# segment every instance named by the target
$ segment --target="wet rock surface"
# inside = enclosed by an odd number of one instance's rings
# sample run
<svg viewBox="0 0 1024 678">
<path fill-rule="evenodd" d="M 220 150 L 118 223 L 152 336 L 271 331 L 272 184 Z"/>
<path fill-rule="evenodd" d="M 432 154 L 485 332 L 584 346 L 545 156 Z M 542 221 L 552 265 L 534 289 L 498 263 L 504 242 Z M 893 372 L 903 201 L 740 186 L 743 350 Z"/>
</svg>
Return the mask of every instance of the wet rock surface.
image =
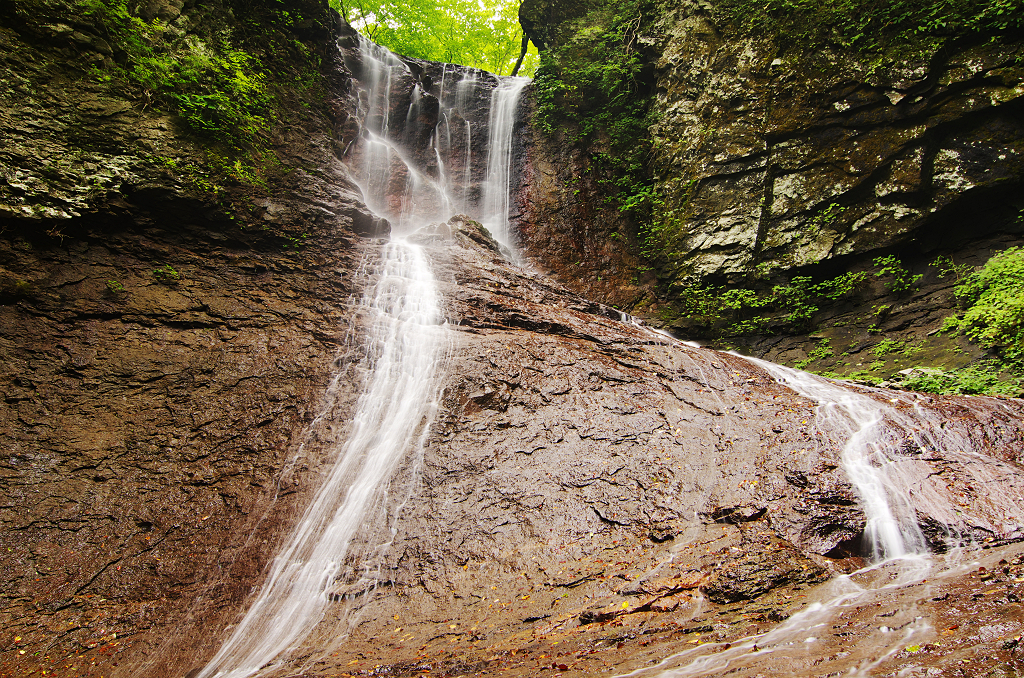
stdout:
<svg viewBox="0 0 1024 678">
<path fill-rule="evenodd" d="M 183 676 L 203 665 L 235 621 L 339 441 L 361 386 L 363 321 L 352 305 L 377 250 L 383 225 L 360 203 L 334 155 L 353 129 L 345 61 L 337 60 L 330 74 L 340 85 L 320 125 L 288 127 L 274 143 L 286 171 L 241 215 L 245 228 L 142 157 L 151 130 L 154 148 L 196 152 L 154 113 L 107 101 L 79 107 L 86 85 L 58 82 L 29 107 L 6 106 L 0 122 L 19 142 L 4 149 L 3 219 L 0 223 L 0 524 L 0 675 Z M 862 565 L 865 516 L 839 461 L 843 442 L 818 432 L 811 403 L 742 358 L 686 346 L 640 326 L 531 270 L 510 266 L 478 224 L 458 218 L 417 235 L 433 261 L 449 320 L 450 352 L 437 412 L 426 447 L 398 474 L 384 541 L 366 557 L 377 577 L 339 580 L 327 621 L 281 668 L 282 675 L 584 675 L 631 670 L 687 648 L 723 653 L 747 635 L 765 632 L 829 593 L 815 582 Z M 890 674 L 916 665 L 966 677 L 966 667 L 995 672 L 1013 663 L 1022 621 L 1015 615 L 1021 531 L 1021 402 L 1012 400 L 937 398 L 862 389 L 904 413 L 933 412 L 921 422 L 962 444 L 931 449 L 906 443 L 897 459 L 926 532 L 937 548 L 985 543 L 985 563 L 892 596 L 899 614 L 862 607 L 834 624 L 828 651 L 805 652 L 785 672 L 816 676 L 818 658 L 841 671 L 881 658 Z M 910 627 L 917 609 L 926 611 L 940 643 L 874 645 L 867 656 L 840 655 L 851 640 Z M 80 109 L 100 116 L 86 121 L 99 143 L 82 164 L 48 174 L 42 161 L 72 156 L 66 114 Z M 19 73 L 32 71 L 13 29 L 3 28 L 6 64 Z M 92 171 L 107 178 L 126 146 L 128 174 L 102 190 L 84 191 Z M 1 93 L 11 103 L 54 73 L 49 66 Z M 169 21 L 187 5 L 157 2 L 143 11 Z M 424 65 L 416 78 L 426 92 L 439 82 Z M 777 665 L 754 663 L 745 675 L 779 674 Z"/>
<path fill-rule="evenodd" d="M 816 581 L 858 567 L 864 518 L 839 462 L 840 443 L 817 434 L 813 402 L 796 395 L 743 358 L 685 346 L 634 324 L 538 275 L 506 264 L 485 231 L 466 218 L 417 235 L 433 259 L 450 322 L 451 350 L 439 411 L 424 453 L 399 475 L 420 469 L 414 494 L 394 498 L 392 529 L 374 580 L 340 580 L 328 619 L 287 664 L 294 675 L 465 674 L 621 671 L 709 641 L 727 643 L 775 627 L 809 601 Z M 184 675 L 212 653 L 310 489 L 327 450 L 339 440 L 360 379 L 327 402 L 322 394 L 331 375 L 357 368 L 359 350 L 342 350 L 349 296 L 363 284 L 350 274 L 380 246 L 375 241 L 321 233 L 320 246 L 295 254 L 250 253 L 267 271 L 232 266 L 231 251 L 207 245 L 202 258 L 178 254 L 169 261 L 182 278 L 162 281 L 146 263 L 156 245 L 194 253 L 204 241 L 150 233 L 144 242 L 130 232 L 73 250 L 8 250 L 21 270 L 79 271 L 72 277 L 38 278 L 36 295 L 3 308 L 16 334 L 5 336 L 7 397 L 5 494 L 5 629 L 12 629 L 0 660 L 8 673 L 74 664 L 87 675 Z M 898 407 L 930 406 L 980 454 L 907 448 L 901 463 L 921 497 L 921 523 L 953 526 L 954 542 L 1019 539 L 1020 402 L 903 396 Z M 110 297 L 104 281 L 115 257 L 128 295 Z M 58 313 L 75 289 L 81 311 Z M 932 530 L 937 545 L 949 545 L 947 532 Z"/>
<path fill-rule="evenodd" d="M 220 243 L 216 232 L 109 229 L 69 241 L 65 247 L 16 237 L 3 241 L 2 266 L 29 280 L 29 291 L 19 301 L 0 306 L 3 363 L 2 460 L 2 627 L 22 641 L 3 640 L 4 672 L 24 663 L 16 648 L 33 647 L 31 666 L 50 667 L 34 653 L 91 652 L 97 666 L 110 660 L 95 651 L 116 652 L 150 627 L 183 629 L 182 620 L 190 617 L 208 623 L 224 608 L 233 613 L 273 553 L 280 530 L 288 527 L 305 490 L 302 470 L 317 461 L 315 445 L 296 457 L 306 426 L 321 408 L 327 380 L 343 361 L 356 238 L 341 231 L 317 232 L 316 244 L 299 253 L 262 251 Z"/>
<path fill-rule="evenodd" d="M 504 264 L 494 249 L 482 247 L 474 223 L 457 219 L 427 239 L 453 324 L 453 349 L 441 409 L 423 458 L 421 488 L 397 513 L 396 534 L 382 566 L 378 591 L 359 599 L 357 621 L 346 641 L 327 624 L 301 654 L 305 675 L 435 673 L 453 676 L 511 671 L 530 676 L 541 670 L 589 675 L 633 667 L 679 647 L 769 629 L 799 609 L 811 585 L 862 565 L 859 540 L 865 521 L 838 459 L 842 445 L 817 434 L 812 402 L 797 396 L 739 357 L 688 347 L 607 315 L 601 307 L 573 295 L 544 278 Z M 1014 540 L 1024 517 L 1014 503 L 992 494 L 971 502 L 960 496 L 985 468 L 999 474 L 1002 489 L 1015 496 L 1023 490 L 1016 460 L 1006 454 L 1018 432 L 1019 402 L 946 398 L 929 404 L 988 455 L 973 461 L 949 449 L 896 460 L 911 478 L 922 522 L 949 522 L 962 539 Z"/>
</svg>

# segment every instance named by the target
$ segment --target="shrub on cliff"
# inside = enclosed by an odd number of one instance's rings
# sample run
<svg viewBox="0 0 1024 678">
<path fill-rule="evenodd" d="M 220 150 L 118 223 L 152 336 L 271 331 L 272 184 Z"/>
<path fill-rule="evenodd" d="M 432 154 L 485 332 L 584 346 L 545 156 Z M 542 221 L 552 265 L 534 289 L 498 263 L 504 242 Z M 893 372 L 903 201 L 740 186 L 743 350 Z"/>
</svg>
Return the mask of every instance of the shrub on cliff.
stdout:
<svg viewBox="0 0 1024 678">
<path fill-rule="evenodd" d="M 9 0 L 4 12 L 29 33 L 69 35 L 85 54 L 82 77 L 102 83 L 116 95 L 137 101 L 140 108 L 160 108 L 177 113 L 187 128 L 214 152 L 210 159 L 227 173 L 243 181 L 256 175 L 254 168 L 268 159 L 269 134 L 282 105 L 278 98 L 282 88 L 307 89 L 319 76 L 319 58 L 297 38 L 309 25 L 322 24 L 325 16 L 310 18 L 301 15 L 315 11 L 315 3 L 248 2 L 244 4 L 221 0 L 183 7 L 181 0 L 140 4 L 122 0 Z"/>
<path fill-rule="evenodd" d="M 641 51 L 640 36 L 644 19 L 651 16 L 649 3 L 642 0 L 607 0 L 597 3 L 573 23 L 564 43 L 551 46 L 541 54 L 541 65 L 534 83 L 538 106 L 535 121 L 542 131 L 589 150 L 598 183 L 607 187 L 610 201 L 641 224 L 648 224 L 660 198 L 649 176 L 647 159 L 651 149 L 650 128 L 653 92 L 648 64 Z"/>
<path fill-rule="evenodd" d="M 1024 248 L 1012 247 L 991 257 L 982 268 L 965 277 L 955 288 L 957 299 L 966 310 L 959 319 L 952 319 L 949 324 L 962 330 L 967 337 L 988 348 L 999 348 L 1008 358 L 1024 358 Z"/>
</svg>

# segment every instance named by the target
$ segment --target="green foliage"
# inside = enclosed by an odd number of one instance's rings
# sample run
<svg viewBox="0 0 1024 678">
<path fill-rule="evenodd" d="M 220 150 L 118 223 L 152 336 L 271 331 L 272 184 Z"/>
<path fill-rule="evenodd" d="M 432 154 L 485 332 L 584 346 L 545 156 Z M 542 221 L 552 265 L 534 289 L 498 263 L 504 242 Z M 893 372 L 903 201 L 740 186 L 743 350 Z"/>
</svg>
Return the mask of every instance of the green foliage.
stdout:
<svg viewBox="0 0 1024 678">
<path fill-rule="evenodd" d="M 964 277 L 968 275 L 973 271 L 973 267 L 967 264 L 955 264 L 950 256 L 940 255 L 929 265 L 939 270 L 939 277 L 944 278 L 952 275 L 957 282 L 961 281 Z"/>
<path fill-rule="evenodd" d="M 752 289 L 678 283 L 670 289 L 680 316 L 703 327 L 705 334 L 715 336 L 739 336 L 769 332 L 773 326 L 790 331 L 800 331 L 808 328 L 821 303 L 826 300 L 834 301 L 853 295 L 868 275 L 864 272 L 845 272 L 839 276 L 817 283 L 809 276 L 797 276 L 784 283 L 774 285 L 767 293 L 759 293 Z"/>
<path fill-rule="evenodd" d="M 757 35 L 771 34 L 778 37 L 784 48 L 801 49 L 836 46 L 868 53 L 879 53 L 894 47 L 898 49 L 923 40 L 964 35 L 995 35 L 1024 28 L 1024 14 L 1020 0 L 889 0 L 885 2 L 874 0 L 833 0 L 827 3 L 816 0 L 721 0 L 717 6 L 725 18 L 745 32 Z"/>
<path fill-rule="evenodd" d="M 823 338 L 819 340 L 818 345 L 808 353 L 808 357 L 804 360 L 797 362 L 795 366 L 799 369 L 804 369 L 813 362 L 817 361 L 824 360 L 835 355 L 829 338 Z"/>
<path fill-rule="evenodd" d="M 817 291 L 823 296 L 834 301 L 852 294 L 861 285 L 868 279 L 868 274 L 862 270 L 858 272 L 846 272 L 835 278 L 819 283 Z"/>
<path fill-rule="evenodd" d="M 514 0 L 449 0 L 439 3 L 422 0 L 330 0 L 331 6 L 341 13 L 351 25 L 368 38 L 398 54 L 411 57 L 457 64 L 479 68 L 501 75 L 509 75 L 520 54 L 523 34 L 518 21 L 519 2 Z M 532 47 L 519 74 L 532 77 L 538 61 L 536 49 Z"/>
<path fill-rule="evenodd" d="M 984 360 L 964 368 L 948 371 L 936 369 L 917 369 L 900 383 L 903 387 L 912 390 L 938 394 L 995 395 L 1008 395 L 1020 398 L 1022 388 L 1021 367 L 1020 363 L 1008 363 L 998 360 Z"/>
<path fill-rule="evenodd" d="M 824 227 L 828 227 L 832 226 L 838 222 L 843 213 L 847 211 L 847 208 L 841 206 L 836 203 L 832 203 L 829 207 L 812 217 L 808 222 L 810 229 L 815 233 Z"/>
<path fill-rule="evenodd" d="M 903 351 L 906 347 L 905 342 L 888 338 L 885 338 L 871 348 L 871 353 L 877 358 L 881 358 L 890 354 Z"/>
<path fill-rule="evenodd" d="M 967 337 L 987 348 L 1000 348 L 1005 356 L 1015 358 L 1024 357 L 1024 248 L 1013 247 L 991 257 L 981 269 L 966 276 L 954 289 L 957 298 L 965 310 L 957 325 Z"/>
<path fill-rule="evenodd" d="M 76 10 L 100 26 L 116 53 L 123 55 L 114 71 L 94 70 L 94 76 L 101 80 L 119 78 L 129 86 L 140 90 L 143 98 L 167 105 L 180 114 L 191 129 L 198 134 L 226 145 L 232 152 L 252 151 L 259 146 L 272 116 L 273 98 L 268 89 L 262 63 L 255 55 L 234 45 L 225 36 L 216 42 L 204 41 L 195 36 L 179 37 L 158 20 L 147 22 L 130 11 L 128 0 L 73 0 Z"/>
<path fill-rule="evenodd" d="M 608 189 L 608 201 L 650 231 L 656 210 L 661 206 L 661 197 L 649 176 L 647 162 L 652 147 L 648 130 L 652 122 L 652 91 L 643 71 L 644 63 L 638 45 L 645 0 L 605 0 L 594 5 L 587 14 L 573 24 L 574 33 L 566 43 L 543 53 L 535 82 L 537 108 L 534 123 L 547 134 L 560 135 L 560 141 L 590 149 L 590 160 L 599 184 Z"/>
<path fill-rule="evenodd" d="M 912 275 L 902 264 L 898 258 L 893 255 L 875 258 L 873 262 L 880 270 L 875 273 L 875 277 L 889 276 L 889 280 L 884 281 L 885 287 L 898 296 L 903 296 L 917 287 L 923 277 L 923 274 Z"/>
<path fill-rule="evenodd" d="M 114 294 L 117 295 L 126 293 L 126 290 L 122 283 L 116 280 L 112 279 L 106 281 L 106 286 L 109 291 Z"/>
</svg>

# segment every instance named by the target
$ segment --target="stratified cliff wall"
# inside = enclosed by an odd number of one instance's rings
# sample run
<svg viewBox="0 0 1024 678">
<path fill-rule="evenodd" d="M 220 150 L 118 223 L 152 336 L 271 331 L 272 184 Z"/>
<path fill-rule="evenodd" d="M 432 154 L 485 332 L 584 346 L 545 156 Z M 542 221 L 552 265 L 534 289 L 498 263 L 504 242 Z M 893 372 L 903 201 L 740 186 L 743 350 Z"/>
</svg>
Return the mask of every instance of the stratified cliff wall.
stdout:
<svg viewBox="0 0 1024 678">
<path fill-rule="evenodd" d="M 719 3 L 680 1 L 586 5 L 527 0 L 520 11 L 524 27 L 547 50 L 549 69 L 581 67 L 572 60 L 590 35 L 607 39 L 611 19 L 603 6 L 636 9 L 636 23 L 623 39 L 644 64 L 636 93 L 650 98 L 648 181 L 661 202 L 645 229 L 618 209 L 588 168 L 588 158 L 608 145 L 600 136 L 582 147 L 566 141 L 573 120 L 551 134 L 534 126 L 531 163 L 534 181 L 522 194 L 524 228 L 537 236 L 533 258 L 576 291 L 629 308 L 686 336 L 736 345 L 791 363 L 803 358 L 823 338 L 854 349 L 854 362 L 834 368 L 840 373 L 856 371 L 857 351 L 884 336 L 896 341 L 928 341 L 928 350 L 952 360 L 952 345 L 928 339 L 953 307 L 953 278 L 928 265 L 941 255 L 969 267 L 983 264 L 993 252 L 1020 242 L 1024 154 L 1022 44 L 1014 33 L 951 35 L 891 49 L 882 56 L 834 47 L 803 50 L 768 33 L 753 36 L 737 27 Z M 857 272 L 865 273 L 852 293 L 813 300 L 814 314 L 793 324 L 793 307 L 739 313 L 713 299 L 727 288 L 764 296 L 804 275 L 818 282 Z M 894 294 L 873 260 L 890 254 L 921 280 L 911 293 Z M 574 257 L 575 250 L 598 256 Z M 975 356 L 978 348 L 958 346 Z"/>
<path fill-rule="evenodd" d="M 362 236 L 380 227 L 342 176 L 335 152 L 351 108 L 340 102 L 347 79 L 334 46 L 335 22 L 324 3 L 156 2 L 145 5 L 134 19 L 159 22 L 159 35 L 147 33 L 155 50 L 225 39 L 264 65 L 239 72 L 262 80 L 274 100 L 273 121 L 243 150 L 192 127 L 170 99 L 122 75 L 130 63 L 113 29 L 74 3 L 17 1 L 0 7 L 0 286 L 0 573 L 1 675 L 13 675 L 14 666 L 53 670 L 55 657 L 86 652 L 106 676 L 121 652 L 155 625 L 151 643 L 169 635 L 169 622 L 195 652 L 217 635 L 190 635 L 185 619 L 227 624 L 273 553 L 280 528 L 290 525 L 294 502 L 306 487 L 303 468 L 317 465 L 318 445 L 302 438 L 308 424 L 322 408 L 326 382 L 347 359 L 344 348 Z M 294 68 L 270 69 L 281 46 Z M 304 459 L 295 455 L 307 441 Z"/>
</svg>

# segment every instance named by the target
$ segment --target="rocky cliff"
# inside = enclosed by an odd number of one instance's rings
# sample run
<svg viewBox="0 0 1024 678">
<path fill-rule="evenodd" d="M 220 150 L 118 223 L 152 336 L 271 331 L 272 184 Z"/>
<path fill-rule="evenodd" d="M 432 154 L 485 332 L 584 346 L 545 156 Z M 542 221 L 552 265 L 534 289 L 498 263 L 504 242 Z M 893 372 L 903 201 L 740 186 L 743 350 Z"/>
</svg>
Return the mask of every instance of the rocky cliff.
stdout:
<svg viewBox="0 0 1024 678">
<path fill-rule="evenodd" d="M 344 351 L 361 238 L 376 222 L 338 171 L 333 127 L 344 122 L 333 42 L 334 20 L 319 3 L 292 4 L 287 23 L 274 3 L 148 3 L 141 17 L 164 28 L 158 45 L 195 44 L 219 31 L 269 65 L 274 47 L 307 50 L 301 73 L 286 68 L 264 81 L 282 108 L 296 108 L 265 129 L 259 159 L 200 132 L 163 93 L 146 90 L 123 75 L 129 58 L 113 25 L 66 3 L 12 2 L 0 8 L 3 73 L 0 112 L 0 304 L 2 357 L 0 560 L 1 675 L 62 667 L 67 656 L 88 655 L 78 671 L 109 675 L 126 645 L 148 628 L 174 626 L 189 615 L 212 619 L 227 604 L 230 617 L 266 563 L 301 491 L 302 468 L 317 461 L 295 457 L 305 426 L 321 409 L 324 389 Z M 235 161 L 260 175 L 232 176 Z M 312 78 L 307 87 L 295 85 L 299 75 Z M 249 16 L 256 25 L 244 25 L 232 17 Z"/>
<path fill-rule="evenodd" d="M 387 226 L 368 212 L 339 159 L 359 129 L 352 89 L 352 35 L 315 2 L 285 17 L 277 3 L 164 3 L 140 8 L 171 26 L 169 53 L 208 38 L 213 25 L 265 68 L 259 71 L 282 108 L 255 138 L 217 136 L 182 106 L 191 90 L 148 89 L 122 72 L 133 58 L 104 27 L 64 5 L 20 2 L 0 8 L 7 72 L 0 123 L 5 138 L 0 233 L 2 388 L 0 483 L 0 675 L 195 676 L 237 618 L 346 431 L 357 392 L 365 331 L 352 307 Z M 458 217 L 415 236 L 429 255 L 444 301 L 451 347 L 436 419 L 420 457 L 411 456 L 400 475 L 418 480 L 411 495 L 395 492 L 373 580 L 340 581 L 323 627 L 279 667 L 281 676 L 594 673 L 640 668 L 688 647 L 749 653 L 741 638 L 771 628 L 829 594 L 814 584 L 862 565 L 867 518 L 840 463 L 845 438 L 817 424 L 814 404 L 743 358 L 679 344 L 536 272 L 511 265 L 477 223 Z M 932 433 L 895 426 L 893 459 L 909 486 L 916 519 L 934 548 L 985 543 L 984 571 L 955 569 L 928 585 L 888 591 L 884 609 L 856 610 L 817 655 L 803 650 L 788 672 L 846 671 L 878 659 L 894 672 L 922 664 L 918 650 L 850 656 L 840 645 L 929 616 L 940 645 L 924 650 L 932 666 L 954 674 L 963 662 L 981 672 L 1011 663 L 1021 622 L 1012 615 L 1021 568 L 1021 402 L 902 394 L 863 388 L 856 391 Z M 282 41 L 318 56 L 314 72 L 267 68 Z M 396 84 L 396 102 L 436 85 L 436 67 L 407 61 L 410 77 Z M 747 675 L 780 670 L 754 663 Z"/>
<path fill-rule="evenodd" d="M 1020 239 L 1021 130 L 1021 43 L 1015 33 L 946 35 L 870 53 L 828 42 L 811 49 L 789 36 L 747 31 L 727 12 L 730 2 L 556 3 L 529 0 L 522 5 L 523 24 L 538 45 L 546 45 L 549 72 L 580 70 L 579 58 L 599 39 L 621 41 L 641 61 L 635 95 L 650 100 L 648 181 L 662 202 L 644 227 L 618 211 L 588 167 L 616 130 L 582 145 L 570 143 L 573 126 L 594 113 L 585 108 L 553 134 L 534 128 L 532 165 L 536 179 L 523 197 L 525 228 L 539 232 L 536 260 L 571 287 L 653 318 L 685 336 L 735 345 L 794 364 L 827 338 L 837 357 L 812 364 L 845 375 L 872 361 L 864 350 L 884 339 L 923 345 L 934 364 L 958 363 L 948 344 L 931 336 L 951 310 L 953 277 L 930 265 L 942 256 L 971 269 Z M 818 282 L 862 274 L 853 294 L 804 296 L 814 312 L 805 316 L 777 292 L 802 277 Z M 878 276 L 877 258 L 891 256 L 911 275 L 922 275 L 915 288 L 895 294 Z M 717 300 L 726 289 L 771 300 L 769 304 L 723 303 Z M 581 258 L 548 242 L 574 242 L 574 249 L 596 255 Z M 627 33 L 615 23 L 623 12 L 636 20 Z M 875 376 L 886 376 L 905 364 L 891 362 Z M 642 287 L 647 267 L 652 268 L 657 281 Z M 850 344 L 852 359 L 841 361 L 837 355 Z M 978 348 L 958 345 L 974 357 Z"/>
</svg>

